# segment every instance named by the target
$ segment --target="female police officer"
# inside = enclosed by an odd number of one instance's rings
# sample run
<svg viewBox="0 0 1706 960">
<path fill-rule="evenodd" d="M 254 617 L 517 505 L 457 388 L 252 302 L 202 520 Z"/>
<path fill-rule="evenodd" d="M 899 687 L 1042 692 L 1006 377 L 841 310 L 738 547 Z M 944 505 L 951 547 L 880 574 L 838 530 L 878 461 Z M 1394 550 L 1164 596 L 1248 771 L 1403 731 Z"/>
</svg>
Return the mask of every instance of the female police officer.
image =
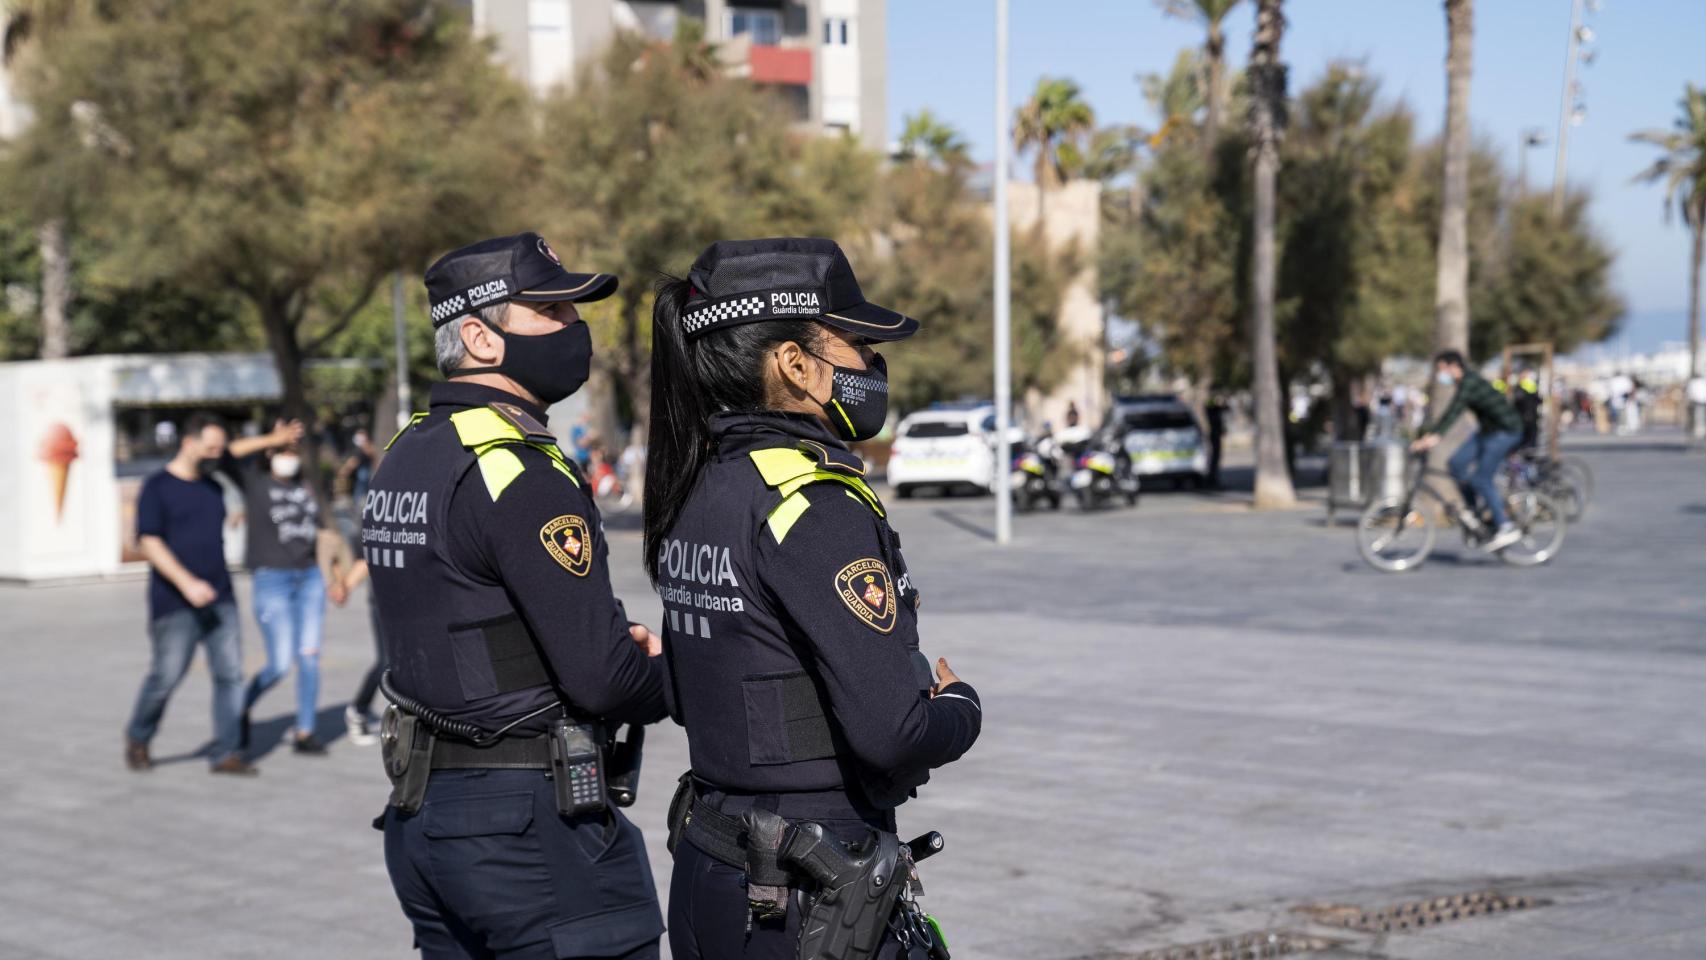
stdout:
<svg viewBox="0 0 1706 960">
<path fill-rule="evenodd" d="M 645 518 L 646 565 L 664 600 L 672 716 L 686 727 L 692 765 L 670 814 L 675 864 L 670 905 L 671 952 L 678 959 L 818 957 L 836 960 L 928 950 L 926 924 L 896 924 L 892 892 L 877 916 L 811 917 L 807 930 L 840 930 L 826 940 L 801 937 L 803 915 L 825 907 L 828 878 L 788 859 L 821 835 L 826 852 L 886 881 L 881 850 L 894 851 L 894 809 L 928 779 L 928 771 L 962 756 L 979 734 L 981 708 L 975 691 L 939 659 L 934 680 L 917 644 L 918 595 L 880 501 L 864 480 L 865 467 L 844 443 L 874 437 L 886 418 L 886 366 L 870 344 L 903 339 L 917 330 L 917 321 L 865 301 L 843 252 L 829 240 L 785 238 L 715 243 L 700 255 L 686 280 L 662 282 L 654 309 L 653 399 Z"/>
</svg>

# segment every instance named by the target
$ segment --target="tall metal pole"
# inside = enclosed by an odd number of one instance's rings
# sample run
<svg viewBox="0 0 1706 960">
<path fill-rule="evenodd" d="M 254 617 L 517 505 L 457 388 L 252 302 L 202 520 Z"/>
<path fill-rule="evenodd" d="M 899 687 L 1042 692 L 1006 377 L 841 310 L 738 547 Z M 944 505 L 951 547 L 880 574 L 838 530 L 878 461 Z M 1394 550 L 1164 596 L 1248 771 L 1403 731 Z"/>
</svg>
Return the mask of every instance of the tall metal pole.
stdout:
<svg viewBox="0 0 1706 960">
<path fill-rule="evenodd" d="M 1551 211 L 1553 217 L 1559 216 L 1562 210 L 1565 190 L 1569 124 L 1573 104 L 1583 0 L 1573 0 L 1571 21 L 1567 46 L 1564 84 L 1561 96 Z"/>
<path fill-rule="evenodd" d="M 995 154 L 993 199 L 994 207 L 994 276 L 995 404 L 996 408 L 997 452 L 992 488 L 996 499 L 997 543 L 1006 545 L 1011 539 L 1011 487 L 1008 479 L 1011 471 L 1010 416 L 1011 412 L 1010 299 L 1010 244 L 1008 198 L 1008 160 L 1011 141 L 1011 109 L 1008 102 L 1008 20 L 1009 0 L 996 0 Z"/>
<path fill-rule="evenodd" d="M 398 430 L 405 426 L 412 415 L 412 395 L 410 382 L 405 307 L 404 284 L 402 272 L 398 271 L 393 273 L 392 298 L 396 375 L 396 391 Z"/>
</svg>

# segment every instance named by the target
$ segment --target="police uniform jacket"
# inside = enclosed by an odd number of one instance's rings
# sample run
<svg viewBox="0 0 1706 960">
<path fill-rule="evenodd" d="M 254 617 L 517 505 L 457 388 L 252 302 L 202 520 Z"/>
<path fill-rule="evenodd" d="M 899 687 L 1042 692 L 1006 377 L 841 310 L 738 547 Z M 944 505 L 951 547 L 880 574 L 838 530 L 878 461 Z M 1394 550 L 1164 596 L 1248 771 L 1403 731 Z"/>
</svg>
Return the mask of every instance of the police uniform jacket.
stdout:
<svg viewBox="0 0 1706 960">
<path fill-rule="evenodd" d="M 610 588 L 606 544 L 599 516 L 584 480 L 543 425 L 544 413 L 505 391 L 464 382 L 434 385 L 429 408 L 394 438 L 363 502 L 362 555 L 369 563 L 393 684 L 397 691 L 445 715 L 490 731 L 559 700 L 579 717 L 648 724 L 665 716 L 662 666 L 631 642 L 626 612 Z M 511 731 L 516 734 L 541 733 L 556 713 L 551 710 Z"/>
<path fill-rule="evenodd" d="M 658 553 L 658 583 L 665 610 L 666 654 L 671 668 L 672 716 L 686 727 L 693 774 L 711 789 L 731 795 L 804 794 L 842 798 L 842 807 L 859 818 L 892 809 L 928 779 L 928 771 L 957 759 L 973 744 L 980 730 L 981 705 L 970 684 L 956 683 L 930 697 L 931 671 L 918 646 L 918 595 L 880 501 L 863 479 L 864 465 L 812 415 L 768 414 L 719 414 L 711 422 L 715 450 Z M 818 802 L 812 813 L 831 814 Z"/>
</svg>

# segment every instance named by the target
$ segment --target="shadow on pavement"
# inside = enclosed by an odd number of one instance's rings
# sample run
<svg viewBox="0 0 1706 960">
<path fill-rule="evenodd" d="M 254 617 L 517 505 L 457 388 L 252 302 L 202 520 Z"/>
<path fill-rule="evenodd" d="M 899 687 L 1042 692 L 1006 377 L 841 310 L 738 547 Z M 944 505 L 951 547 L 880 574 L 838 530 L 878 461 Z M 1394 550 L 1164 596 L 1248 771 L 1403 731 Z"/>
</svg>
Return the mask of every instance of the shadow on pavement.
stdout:
<svg viewBox="0 0 1706 960">
<path fill-rule="evenodd" d="M 290 734 L 296 714 L 292 711 L 268 719 L 253 721 L 249 748 L 244 751 L 244 756 L 252 762 L 265 758 L 277 749 L 289 749 L 284 739 Z M 323 743 L 329 745 L 345 736 L 346 730 L 343 718 L 344 703 L 340 702 L 335 705 L 323 707 L 316 713 L 314 735 Z"/>
</svg>

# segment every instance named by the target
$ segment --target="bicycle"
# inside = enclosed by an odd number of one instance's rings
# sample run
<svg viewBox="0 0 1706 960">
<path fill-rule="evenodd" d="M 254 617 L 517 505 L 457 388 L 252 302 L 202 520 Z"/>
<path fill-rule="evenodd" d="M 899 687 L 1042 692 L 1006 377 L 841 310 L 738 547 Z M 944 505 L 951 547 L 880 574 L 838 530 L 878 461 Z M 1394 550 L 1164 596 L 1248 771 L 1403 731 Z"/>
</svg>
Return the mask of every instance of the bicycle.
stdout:
<svg viewBox="0 0 1706 960">
<path fill-rule="evenodd" d="M 1421 566 L 1433 549 L 1441 522 L 1459 528 L 1467 546 L 1477 547 L 1491 539 L 1494 531 L 1489 521 L 1473 511 L 1457 507 L 1430 479 L 1452 479 L 1445 471 L 1426 466 L 1426 453 L 1412 454 L 1413 477 L 1404 495 L 1379 499 L 1366 507 L 1358 521 L 1358 550 L 1367 563 L 1384 572 L 1399 573 Z M 1562 509 L 1551 497 L 1537 489 L 1523 488 L 1503 493 L 1508 517 L 1522 530 L 1523 538 L 1496 553 L 1504 562 L 1516 566 L 1538 566 L 1552 559 L 1560 551 L 1568 524 Z"/>
<path fill-rule="evenodd" d="M 1592 492 L 1592 474 L 1578 457 L 1554 458 L 1544 453 L 1531 449 L 1514 452 L 1508 459 L 1500 475 L 1503 490 L 1535 489 L 1552 498 L 1560 507 L 1566 520 L 1572 523 L 1579 521 L 1586 509 Z"/>
</svg>

